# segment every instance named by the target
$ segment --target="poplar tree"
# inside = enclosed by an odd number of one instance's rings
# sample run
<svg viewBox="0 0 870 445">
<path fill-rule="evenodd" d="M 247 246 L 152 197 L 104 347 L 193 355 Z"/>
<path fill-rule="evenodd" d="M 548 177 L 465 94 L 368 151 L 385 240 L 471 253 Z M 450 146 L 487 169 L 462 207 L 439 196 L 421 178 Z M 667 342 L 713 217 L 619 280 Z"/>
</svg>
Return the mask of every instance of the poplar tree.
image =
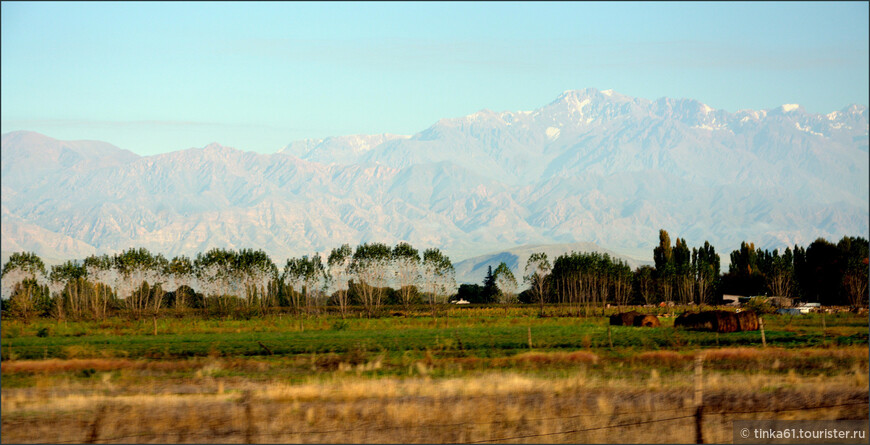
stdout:
<svg viewBox="0 0 870 445">
<path fill-rule="evenodd" d="M 329 282 L 337 298 L 342 318 L 346 316 L 348 301 L 348 282 L 350 275 L 350 265 L 352 258 L 353 251 L 348 244 L 343 244 L 340 248 L 335 248 L 331 251 L 327 261 Z"/>
</svg>

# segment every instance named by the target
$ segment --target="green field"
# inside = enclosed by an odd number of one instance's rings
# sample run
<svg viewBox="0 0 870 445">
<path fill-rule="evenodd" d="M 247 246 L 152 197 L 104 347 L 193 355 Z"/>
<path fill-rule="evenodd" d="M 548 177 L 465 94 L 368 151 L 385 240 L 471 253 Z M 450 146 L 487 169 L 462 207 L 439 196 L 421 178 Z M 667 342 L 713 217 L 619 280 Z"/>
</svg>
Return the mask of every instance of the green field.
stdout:
<svg viewBox="0 0 870 445">
<path fill-rule="evenodd" d="M 662 317 L 660 328 L 607 326 L 611 309 L 586 318 L 558 306 L 547 307 L 543 318 L 536 308 L 519 306 L 510 308 L 458 307 L 433 319 L 428 308 L 390 309 L 378 318 L 275 314 L 247 319 L 219 319 L 167 311 L 157 318 L 111 318 L 103 321 L 3 320 L 2 331 L 3 440 L 29 442 L 82 441 L 94 432 L 106 442 L 271 442 L 460 442 L 529 435 L 532 442 L 623 441 L 690 442 L 695 438 L 678 434 L 691 430 L 695 359 L 702 356 L 706 404 L 716 414 L 704 421 L 711 438 L 723 442 L 729 435 L 729 420 L 762 417 L 754 412 L 772 407 L 789 412 L 792 419 L 867 417 L 868 319 L 848 312 L 795 316 L 765 315 L 764 347 L 760 331 L 721 334 L 673 329 L 673 317 Z M 612 429 L 565 413 L 578 411 L 602 414 L 609 423 L 640 422 L 634 429 Z M 131 415 L 178 433 L 168 439 L 150 427 L 135 427 Z M 618 414 L 634 411 L 635 401 L 649 407 L 640 416 Z M 426 407 L 443 398 L 451 403 L 437 412 Z M 244 410 L 254 400 L 262 418 Z M 528 422 L 541 416 L 554 419 L 551 423 Z M 677 412 L 674 418 L 662 417 L 660 410 Z M 567 434 L 582 424 L 588 432 Z M 334 433 L 298 435 L 300 430 Z M 466 425 L 458 432 L 445 426 Z M 265 419 L 276 417 L 284 420 L 276 424 Z M 357 439 L 361 430 L 370 438 Z M 476 419 L 470 427 L 466 415 Z"/>
<path fill-rule="evenodd" d="M 606 317 L 581 318 L 568 316 L 538 317 L 533 309 L 512 309 L 507 315 L 500 309 L 464 308 L 453 310 L 449 317 L 432 318 L 424 312 L 370 319 L 351 318 L 343 320 L 334 316 L 295 317 L 288 315 L 274 315 L 247 320 L 182 319 L 169 317 L 137 320 L 118 318 L 97 322 L 59 322 L 42 319 L 26 324 L 19 321 L 4 321 L 2 332 L 2 352 L 5 358 L 22 359 L 105 357 L 169 359 L 215 355 L 237 357 L 334 353 L 344 354 L 361 349 L 390 355 L 427 352 L 442 357 L 500 357 L 528 351 L 530 332 L 533 349 L 540 351 L 563 351 L 586 350 L 609 355 L 630 354 L 638 351 L 659 350 L 681 351 L 702 348 L 740 346 L 761 346 L 761 333 L 757 331 L 722 334 L 673 329 L 673 318 L 662 318 L 662 328 L 609 327 Z M 826 316 L 824 333 L 821 314 L 766 317 L 765 335 L 767 346 L 793 348 L 869 344 L 866 319 L 843 312 Z"/>
</svg>

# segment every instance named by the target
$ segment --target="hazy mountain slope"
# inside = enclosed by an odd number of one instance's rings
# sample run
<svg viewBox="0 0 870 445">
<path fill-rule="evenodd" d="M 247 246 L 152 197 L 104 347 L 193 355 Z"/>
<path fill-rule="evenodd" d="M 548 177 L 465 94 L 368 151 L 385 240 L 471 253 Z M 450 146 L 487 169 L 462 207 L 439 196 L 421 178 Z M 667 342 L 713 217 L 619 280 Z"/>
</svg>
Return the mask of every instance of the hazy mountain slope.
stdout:
<svg viewBox="0 0 870 445">
<path fill-rule="evenodd" d="M 245 152 L 217 144 L 143 158 L 105 143 L 59 141 L 27 131 L 2 135 L 2 251 L 35 250 L 41 255 L 77 257 L 92 251 L 109 252 L 140 245 L 167 255 L 192 254 L 215 246 L 263 248 L 281 263 L 287 257 L 328 250 L 343 243 L 408 241 L 419 247 L 440 247 L 456 261 L 486 252 L 503 252 L 520 245 L 558 245 L 587 242 L 639 259 L 649 259 L 661 227 L 697 246 L 707 239 L 724 255 L 747 239 L 765 248 L 807 243 L 820 236 L 835 240 L 847 234 L 868 236 L 868 110 L 856 104 L 826 115 L 811 114 L 796 105 L 729 113 L 690 99 L 645 99 L 591 89 L 565 92 L 554 101 L 533 111 L 498 113 L 486 110 L 464 117 L 441 120 L 416 135 L 356 135 L 292 143 L 274 155 Z"/>
</svg>

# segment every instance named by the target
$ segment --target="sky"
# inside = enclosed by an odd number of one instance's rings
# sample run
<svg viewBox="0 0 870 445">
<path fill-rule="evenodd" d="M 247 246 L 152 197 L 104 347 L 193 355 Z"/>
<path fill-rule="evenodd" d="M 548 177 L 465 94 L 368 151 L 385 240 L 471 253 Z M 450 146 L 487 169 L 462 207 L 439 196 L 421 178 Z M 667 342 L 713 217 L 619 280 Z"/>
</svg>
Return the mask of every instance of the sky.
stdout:
<svg viewBox="0 0 870 445">
<path fill-rule="evenodd" d="M 385 2 L 379 3 L 183 2 L 1 2 L 0 7 L 0 133 L 29 129 L 61 140 L 102 140 L 144 156 L 218 143 L 246 150 L 272 154 L 294 140 L 356 134 L 415 134 L 441 119 L 463 116 L 484 109 L 499 111 L 533 110 L 554 100 L 563 91 L 590 87 L 653 100 L 664 97 L 696 99 L 718 110 L 769 109 L 788 103 L 802 104 L 809 113 L 828 113 L 854 103 L 869 105 L 868 2 L 673 3 L 561 2 Z"/>
</svg>

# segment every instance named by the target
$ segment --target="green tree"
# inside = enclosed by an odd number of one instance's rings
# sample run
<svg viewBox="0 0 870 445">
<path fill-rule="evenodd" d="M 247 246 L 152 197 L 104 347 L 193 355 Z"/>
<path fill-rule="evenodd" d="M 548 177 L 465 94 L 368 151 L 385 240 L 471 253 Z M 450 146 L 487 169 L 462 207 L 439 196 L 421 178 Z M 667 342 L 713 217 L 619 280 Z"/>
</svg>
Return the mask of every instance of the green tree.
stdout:
<svg viewBox="0 0 870 445">
<path fill-rule="evenodd" d="M 369 317 L 380 310 L 383 295 L 382 288 L 386 287 L 388 274 L 392 253 L 390 247 L 381 243 L 365 243 L 358 246 L 354 253 L 350 269 L 356 278 L 355 283 L 359 288 L 358 290 L 363 302 L 366 312 Z"/>
<path fill-rule="evenodd" d="M 720 273 L 720 258 L 715 249 L 706 239 L 702 248 L 692 249 L 692 265 L 691 270 L 694 275 L 694 280 L 697 293 L 697 304 L 710 304 L 713 300 L 713 287 Z"/>
<path fill-rule="evenodd" d="M 692 269 L 691 256 L 691 252 L 688 247 L 685 239 L 677 238 L 676 243 L 673 249 L 673 257 L 675 269 L 675 274 L 674 278 L 678 296 L 681 303 L 685 304 L 694 302 L 694 272 Z"/>
<path fill-rule="evenodd" d="M 182 255 L 173 258 L 169 263 L 169 273 L 175 288 L 173 304 L 176 309 L 182 309 L 190 307 L 190 299 L 194 297 L 192 286 L 196 276 L 195 271 L 194 264 L 189 257 Z"/>
<path fill-rule="evenodd" d="M 291 287 L 291 300 L 295 313 L 300 314 L 303 305 L 307 308 L 306 312 L 310 312 L 311 306 L 316 303 L 316 300 L 326 283 L 326 270 L 318 253 L 312 257 L 304 256 L 300 258 L 290 258 L 285 265 L 282 279 L 287 285 Z"/>
<path fill-rule="evenodd" d="M 234 250 L 218 248 L 214 248 L 204 253 L 198 253 L 194 261 L 194 269 L 197 280 L 206 296 L 205 305 L 222 314 L 228 314 L 237 304 L 237 297 L 239 293 L 237 287 L 239 282 L 237 264 L 237 254 Z"/>
<path fill-rule="evenodd" d="M 673 301 L 674 278 L 676 274 L 676 270 L 670 238 L 667 231 L 661 229 L 659 233 L 659 245 L 654 248 L 654 257 L 657 285 L 664 301 Z"/>
<path fill-rule="evenodd" d="M 348 301 L 348 295 L 350 272 L 349 268 L 351 263 L 353 252 L 348 244 L 343 244 L 341 247 L 332 249 L 327 261 L 329 282 L 336 295 L 342 318 L 346 316 Z"/>
<path fill-rule="evenodd" d="M 655 292 L 654 289 L 654 268 L 650 266 L 645 265 L 637 268 L 634 273 L 633 278 L 633 286 L 636 295 L 640 296 L 644 303 L 648 305 L 654 303 Z"/>
<path fill-rule="evenodd" d="M 805 279 L 807 295 L 811 300 L 825 305 L 838 304 L 838 294 L 842 281 L 842 255 L 837 246 L 822 238 L 818 238 L 807 247 L 806 258 L 808 275 Z"/>
<path fill-rule="evenodd" d="M 424 293 L 428 293 L 428 299 L 434 320 L 436 318 L 438 305 L 446 302 L 448 293 L 451 293 L 455 285 L 455 272 L 454 267 L 448 256 L 444 255 L 438 248 L 430 248 L 423 251 L 422 266 L 422 278 L 424 289 Z"/>
<path fill-rule="evenodd" d="M 275 304 L 274 295 L 267 292 L 268 287 L 270 282 L 277 279 L 278 271 L 276 266 L 267 253 L 262 250 L 240 249 L 236 259 L 236 273 L 239 277 L 244 288 L 245 301 L 248 308 L 257 307 L 262 314 L 268 308 Z"/>
<path fill-rule="evenodd" d="M 845 236 L 837 245 L 843 258 L 842 263 L 842 284 L 844 300 L 852 307 L 866 306 L 868 297 L 868 264 L 870 264 L 870 247 L 868 247 L 868 240 L 861 237 L 853 237 Z"/>
<path fill-rule="evenodd" d="M 27 323 L 36 313 L 40 298 L 42 294 L 40 285 L 45 279 L 46 271 L 44 263 L 39 256 L 32 252 L 18 252 L 12 254 L 0 273 L 0 279 L 3 285 L 3 298 L 9 298 L 10 305 Z"/>
<path fill-rule="evenodd" d="M 516 303 L 517 299 L 516 291 L 518 285 L 515 277 L 511 270 L 505 262 L 501 262 L 496 268 L 493 273 L 495 277 L 495 282 L 498 289 L 499 297 L 500 301 L 504 304 L 511 304 Z"/>
<path fill-rule="evenodd" d="M 496 282 L 496 277 L 493 272 L 492 267 L 488 265 L 488 271 L 483 283 L 483 287 L 480 295 L 481 299 L 480 303 L 488 304 L 497 302 L 499 291 Z"/>
<path fill-rule="evenodd" d="M 546 279 L 550 271 L 551 267 L 545 252 L 541 252 L 532 254 L 527 261 L 525 268 L 524 282 L 528 284 L 532 290 L 536 301 L 540 303 L 540 315 L 544 315 L 544 307 L 548 283 Z"/>
<path fill-rule="evenodd" d="M 412 299 L 412 293 L 415 292 L 421 277 L 420 270 L 420 263 L 421 261 L 418 250 L 406 242 L 399 242 L 393 249 L 391 253 L 393 266 L 400 299 L 406 310 L 408 310 Z"/>
<path fill-rule="evenodd" d="M 87 303 L 94 317 L 99 320 L 106 317 L 112 298 L 111 285 L 116 275 L 114 271 L 112 258 L 105 254 L 101 255 L 92 255 L 86 258 L 82 263 L 88 278 L 94 285 L 94 292 L 92 298 Z"/>
</svg>

